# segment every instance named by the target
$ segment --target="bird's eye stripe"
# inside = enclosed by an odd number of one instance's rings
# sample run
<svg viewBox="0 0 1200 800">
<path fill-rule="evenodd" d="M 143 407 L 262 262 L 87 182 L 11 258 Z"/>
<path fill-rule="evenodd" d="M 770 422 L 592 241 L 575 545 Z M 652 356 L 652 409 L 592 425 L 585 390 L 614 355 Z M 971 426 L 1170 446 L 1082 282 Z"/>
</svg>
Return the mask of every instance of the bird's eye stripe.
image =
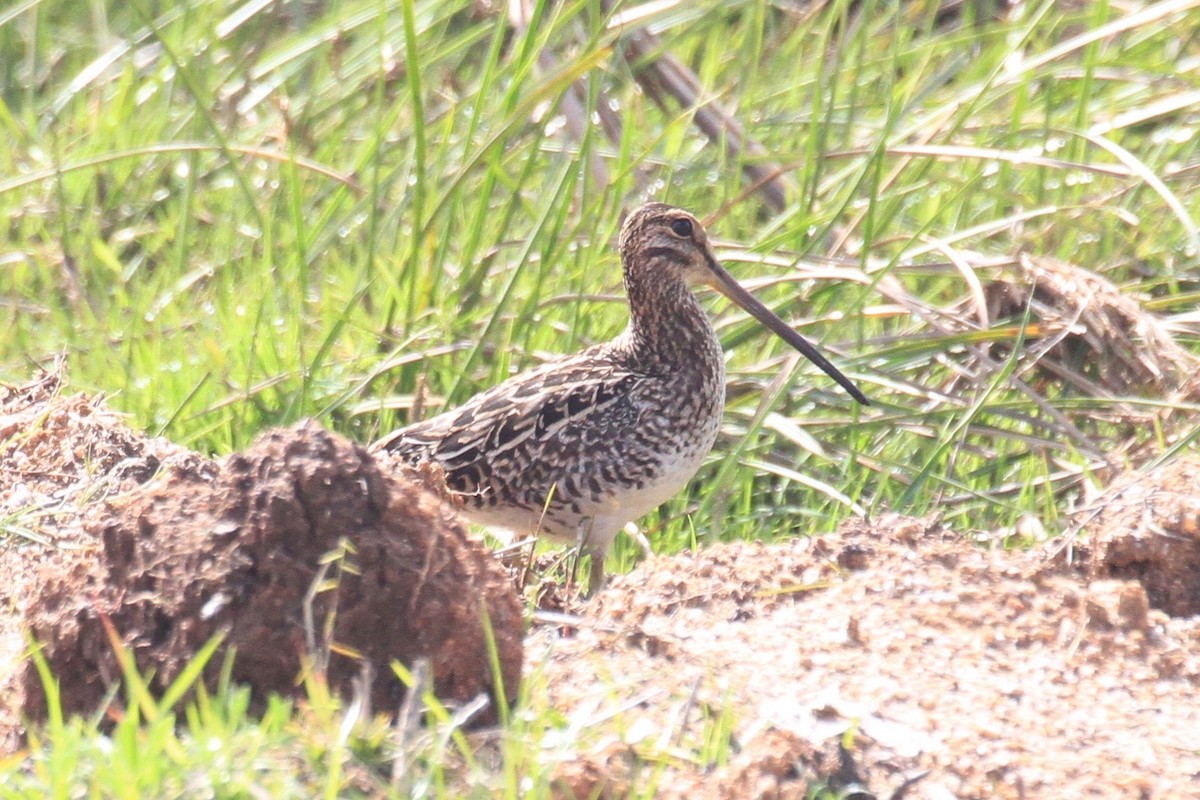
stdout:
<svg viewBox="0 0 1200 800">
<path fill-rule="evenodd" d="M 693 226 L 690 220 L 681 218 L 673 220 L 669 225 L 675 234 L 681 237 L 690 237 L 693 232 Z"/>
<path fill-rule="evenodd" d="M 673 247 L 651 247 L 644 251 L 645 257 L 649 260 L 657 260 L 661 259 L 667 261 L 683 266 L 689 266 L 691 262 L 686 255 Z"/>
</svg>

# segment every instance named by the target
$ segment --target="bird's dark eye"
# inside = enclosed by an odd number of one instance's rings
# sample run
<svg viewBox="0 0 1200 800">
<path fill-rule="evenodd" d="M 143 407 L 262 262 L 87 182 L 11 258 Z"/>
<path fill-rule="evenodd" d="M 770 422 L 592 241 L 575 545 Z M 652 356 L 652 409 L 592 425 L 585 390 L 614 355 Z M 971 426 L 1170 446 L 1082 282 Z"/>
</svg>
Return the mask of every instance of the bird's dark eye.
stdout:
<svg viewBox="0 0 1200 800">
<path fill-rule="evenodd" d="M 685 218 L 681 218 L 671 221 L 670 226 L 674 234 L 683 238 L 687 238 L 691 236 L 693 232 L 693 226 L 691 221 Z"/>
</svg>

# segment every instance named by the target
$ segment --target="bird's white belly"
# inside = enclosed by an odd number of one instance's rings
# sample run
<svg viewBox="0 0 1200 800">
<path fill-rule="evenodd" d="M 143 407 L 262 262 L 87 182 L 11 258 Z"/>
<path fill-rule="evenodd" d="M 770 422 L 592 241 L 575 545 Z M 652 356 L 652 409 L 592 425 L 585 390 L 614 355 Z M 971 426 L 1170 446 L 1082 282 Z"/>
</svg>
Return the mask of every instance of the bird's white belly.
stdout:
<svg viewBox="0 0 1200 800">
<path fill-rule="evenodd" d="M 695 451 L 684 453 L 675 453 L 661 461 L 657 476 L 640 488 L 632 486 L 622 488 L 610 498 L 610 502 L 595 511 L 596 516 L 619 518 L 618 527 L 643 516 L 677 495 L 688 483 L 700 466 L 707 451 Z"/>
</svg>

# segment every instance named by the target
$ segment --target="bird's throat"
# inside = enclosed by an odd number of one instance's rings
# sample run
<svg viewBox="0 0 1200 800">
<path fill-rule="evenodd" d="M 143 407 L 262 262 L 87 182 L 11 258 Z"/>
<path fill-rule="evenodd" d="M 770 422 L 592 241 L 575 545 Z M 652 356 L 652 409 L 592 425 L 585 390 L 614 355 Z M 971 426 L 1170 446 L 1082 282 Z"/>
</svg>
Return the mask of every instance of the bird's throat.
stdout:
<svg viewBox="0 0 1200 800">
<path fill-rule="evenodd" d="M 670 371 L 682 370 L 689 373 L 723 381 L 723 354 L 711 321 L 694 294 L 681 283 L 659 285 L 652 288 L 631 286 L 627 280 L 626 286 L 629 293 L 631 318 L 626 340 L 636 361 L 646 365 L 654 365 Z"/>
</svg>

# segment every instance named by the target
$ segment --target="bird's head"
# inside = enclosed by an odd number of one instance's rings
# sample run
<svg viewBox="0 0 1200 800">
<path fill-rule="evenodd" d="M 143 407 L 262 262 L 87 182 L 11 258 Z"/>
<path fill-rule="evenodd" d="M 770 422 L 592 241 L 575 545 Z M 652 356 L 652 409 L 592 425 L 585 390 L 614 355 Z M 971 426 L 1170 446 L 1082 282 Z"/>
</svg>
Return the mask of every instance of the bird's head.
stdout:
<svg viewBox="0 0 1200 800">
<path fill-rule="evenodd" d="M 707 285 L 729 298 L 766 327 L 808 358 L 837 382 L 861 404 L 870 404 L 864 394 L 805 339 L 737 283 L 718 261 L 702 225 L 693 215 L 684 210 L 662 203 L 646 203 L 631 213 L 622 226 L 619 243 L 621 256 L 631 294 L 640 286 L 644 289 L 681 284 L 686 286 Z"/>
<path fill-rule="evenodd" d="M 642 277 L 656 283 L 680 281 L 689 286 L 701 284 L 712 285 L 712 266 L 718 263 L 700 222 L 690 212 L 662 203 L 648 203 L 636 209 L 623 223 L 620 238 L 620 253 L 626 271 L 639 270 L 648 273 Z"/>
</svg>

